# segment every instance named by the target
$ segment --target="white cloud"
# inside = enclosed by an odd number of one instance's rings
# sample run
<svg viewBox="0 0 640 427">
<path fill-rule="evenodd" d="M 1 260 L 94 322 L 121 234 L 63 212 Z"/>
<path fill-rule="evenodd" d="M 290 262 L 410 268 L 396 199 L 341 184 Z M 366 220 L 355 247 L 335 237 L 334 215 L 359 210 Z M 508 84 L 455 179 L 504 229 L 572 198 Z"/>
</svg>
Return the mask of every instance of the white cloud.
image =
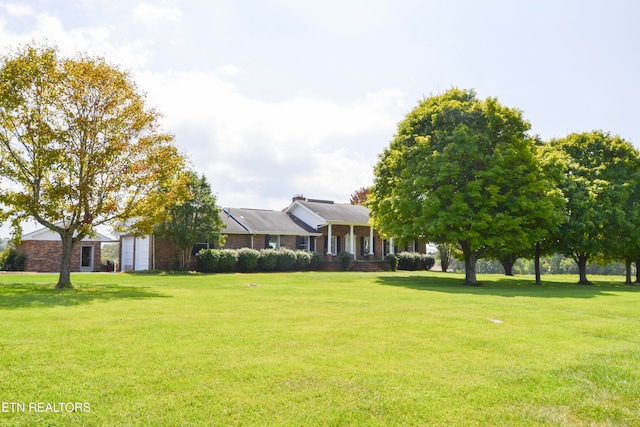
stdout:
<svg viewBox="0 0 640 427">
<path fill-rule="evenodd" d="M 33 14 L 33 10 L 30 5 L 19 3 L 7 3 L 1 5 L 9 14 L 13 16 L 20 17 L 29 16 Z"/>
<path fill-rule="evenodd" d="M 309 197 L 328 198 L 346 202 L 353 191 L 372 182 L 372 164 L 393 133 L 398 119 L 406 109 L 404 94 L 400 90 L 388 89 L 364 94 L 358 99 L 338 102 L 324 97 L 304 93 L 290 94 L 279 101 L 266 101 L 253 97 L 231 80 L 238 76 L 251 79 L 251 70 L 241 69 L 234 64 L 226 64 L 214 69 L 183 71 L 170 70 L 161 72 L 151 70 L 154 44 L 143 39 L 129 39 L 123 43 L 117 42 L 110 27 L 65 28 L 60 19 L 47 13 L 35 13 L 34 26 L 19 33 L 9 31 L 5 23 L 0 21 L 0 48 L 46 39 L 56 44 L 64 55 L 73 55 L 78 51 L 100 54 L 121 68 L 133 70 L 133 80 L 147 93 L 149 104 L 164 113 L 163 128 L 175 135 L 177 145 L 190 156 L 196 170 L 207 175 L 222 205 L 280 209 L 288 204 L 292 193 L 303 193 Z M 180 20 L 179 10 L 171 9 L 161 10 L 142 4 L 136 10 L 135 16 L 156 22 Z"/>
<path fill-rule="evenodd" d="M 114 44 L 112 31 L 108 27 L 102 26 L 69 29 L 65 28 L 62 22 L 58 18 L 46 13 L 36 13 L 34 26 L 25 31 L 19 33 L 10 31 L 4 22 L 0 19 L 0 48 L 4 49 L 13 48 L 34 41 L 54 44 L 59 48 L 62 55 L 72 56 L 79 52 L 83 52 L 103 56 L 110 62 L 117 65 L 122 69 L 140 69 L 148 67 L 152 61 L 151 43 L 143 40 L 137 40 L 120 44 Z"/>
<path fill-rule="evenodd" d="M 145 3 L 141 3 L 133 9 L 131 16 L 134 22 L 147 26 L 158 26 L 170 23 L 176 23 L 181 21 L 182 17 L 182 13 L 178 8 L 159 7 Z"/>
<path fill-rule="evenodd" d="M 216 71 L 193 71 L 189 72 L 153 73 L 147 72 L 138 75 L 140 85 L 148 92 L 149 102 L 165 114 L 164 124 L 166 129 L 176 134 L 177 143 L 189 152 L 197 169 L 207 174 L 226 205 L 234 205 L 238 198 L 230 195 L 249 194 L 263 188 L 263 199 L 275 194 L 283 194 L 277 203 L 278 207 L 294 193 L 302 192 L 312 197 L 330 197 L 344 202 L 355 189 L 372 182 L 372 167 L 377 155 L 388 142 L 395 129 L 398 118 L 406 108 L 403 93 L 392 89 L 367 94 L 360 99 L 342 103 L 307 95 L 296 95 L 279 102 L 260 101 L 241 94 L 237 87 Z M 248 197 L 242 197 L 243 207 Z M 198 137 L 186 137 L 195 133 Z"/>
</svg>

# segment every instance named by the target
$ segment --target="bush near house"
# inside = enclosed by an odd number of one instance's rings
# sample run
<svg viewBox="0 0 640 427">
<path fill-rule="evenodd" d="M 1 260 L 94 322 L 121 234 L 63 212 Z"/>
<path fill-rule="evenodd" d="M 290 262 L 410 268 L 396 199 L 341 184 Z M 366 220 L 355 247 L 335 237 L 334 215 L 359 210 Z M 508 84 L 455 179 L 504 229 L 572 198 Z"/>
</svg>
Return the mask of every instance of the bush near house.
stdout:
<svg viewBox="0 0 640 427">
<path fill-rule="evenodd" d="M 238 255 L 236 250 L 225 249 L 220 250 L 219 261 L 218 269 L 222 272 L 230 272 L 234 271 L 238 262 Z"/>
<path fill-rule="evenodd" d="M 385 259 L 388 263 L 390 267 L 390 271 L 395 271 L 398 269 L 398 265 L 399 261 L 397 255 L 391 253 L 386 256 Z"/>
<path fill-rule="evenodd" d="M 340 261 L 342 271 L 348 271 L 352 261 L 352 254 L 348 252 L 344 251 L 338 254 L 338 257 Z"/>
<path fill-rule="evenodd" d="M 309 270 L 313 267 L 319 265 L 319 261 L 315 260 L 315 256 L 305 251 L 295 251 L 288 249 L 266 249 L 258 250 L 246 248 L 236 250 L 230 249 L 203 249 L 198 254 L 198 258 L 197 271 L 206 273 L 217 272 L 230 272 L 234 271 L 245 272 L 249 272 L 258 271 L 263 272 L 286 271 L 305 271 Z"/>
<path fill-rule="evenodd" d="M 398 270 L 408 270 L 412 271 L 421 270 L 430 270 L 435 264 L 435 259 L 431 256 L 426 255 L 418 253 L 410 252 L 402 252 L 397 255 L 398 261 Z"/>
<path fill-rule="evenodd" d="M 259 266 L 259 270 L 265 272 L 271 272 L 276 271 L 277 266 L 278 262 L 277 258 L 278 256 L 276 249 L 265 249 L 260 251 Z"/>
<path fill-rule="evenodd" d="M 242 248 L 237 251 L 238 258 L 238 262 L 237 266 L 241 272 L 251 272 L 257 270 L 259 264 L 260 254 L 258 250 L 247 248 Z"/>
<path fill-rule="evenodd" d="M 277 271 L 293 271 L 296 266 L 296 254 L 293 250 L 287 249 L 278 249 L 277 264 Z"/>
<path fill-rule="evenodd" d="M 310 252 L 302 251 L 296 251 L 295 253 L 296 257 L 295 268 L 298 271 L 307 271 L 312 268 L 312 255 Z"/>
</svg>

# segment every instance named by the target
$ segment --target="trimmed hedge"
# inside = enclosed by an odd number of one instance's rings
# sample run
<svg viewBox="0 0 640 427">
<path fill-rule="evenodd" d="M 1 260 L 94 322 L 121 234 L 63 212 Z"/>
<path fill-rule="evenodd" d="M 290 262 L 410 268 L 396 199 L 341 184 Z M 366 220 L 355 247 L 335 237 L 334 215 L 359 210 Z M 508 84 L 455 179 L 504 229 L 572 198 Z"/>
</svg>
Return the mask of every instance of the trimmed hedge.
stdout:
<svg viewBox="0 0 640 427">
<path fill-rule="evenodd" d="M 246 248 L 236 250 L 230 249 L 204 249 L 198 252 L 197 271 L 207 273 L 234 272 L 232 271 L 247 272 L 258 271 L 262 272 L 285 271 L 306 271 L 319 266 L 322 258 L 305 251 L 295 251 L 288 249 L 266 249 L 258 250 Z"/>
<path fill-rule="evenodd" d="M 251 272 L 257 270 L 259 265 L 260 253 L 258 250 L 247 248 L 242 248 L 237 251 L 238 258 L 238 262 L 237 266 L 240 272 Z"/>
<path fill-rule="evenodd" d="M 435 259 L 431 256 L 423 254 L 412 252 L 402 252 L 397 255 L 398 259 L 398 269 L 403 270 L 408 270 L 412 271 L 419 270 L 430 270 L 435 264 Z"/>
</svg>

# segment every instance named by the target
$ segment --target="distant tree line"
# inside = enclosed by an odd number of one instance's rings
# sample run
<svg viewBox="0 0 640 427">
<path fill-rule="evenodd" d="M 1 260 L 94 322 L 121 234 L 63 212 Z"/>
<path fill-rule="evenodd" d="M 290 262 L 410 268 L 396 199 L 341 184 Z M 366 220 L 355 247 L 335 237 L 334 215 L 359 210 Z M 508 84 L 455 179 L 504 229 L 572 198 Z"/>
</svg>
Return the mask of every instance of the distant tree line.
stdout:
<svg viewBox="0 0 640 427">
<path fill-rule="evenodd" d="M 574 134 L 546 141 L 529 134 L 530 124 L 522 118 L 521 111 L 503 106 L 494 98 L 478 99 L 474 91 L 455 89 L 425 99 L 399 123 L 397 132 L 375 166 L 375 179 L 365 202 L 371 211 L 374 224 L 383 235 L 406 239 L 421 238 L 438 244 L 449 251 L 443 258 L 455 267 L 455 254 L 464 261 L 465 283 L 476 286 L 478 269 L 487 270 L 497 260 L 506 274 L 533 269 L 538 285 L 542 273 L 561 272 L 577 273 L 581 284 L 588 284 L 587 273 L 597 271 L 591 264 L 602 266 L 615 262 L 622 263 L 627 283 L 632 283 L 632 264 L 640 265 L 640 154 L 632 144 L 619 137 L 600 130 Z M 545 260 L 558 261 L 555 267 Z M 570 269 L 567 258 L 575 263 Z"/>
</svg>

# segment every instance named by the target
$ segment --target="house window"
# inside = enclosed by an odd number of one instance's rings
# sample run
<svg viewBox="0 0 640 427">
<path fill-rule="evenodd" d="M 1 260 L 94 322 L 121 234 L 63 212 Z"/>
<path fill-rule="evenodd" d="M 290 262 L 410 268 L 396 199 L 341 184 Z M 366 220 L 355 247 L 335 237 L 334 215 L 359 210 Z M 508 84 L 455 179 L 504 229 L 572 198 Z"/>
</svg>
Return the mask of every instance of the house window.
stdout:
<svg viewBox="0 0 640 427">
<path fill-rule="evenodd" d="M 207 249 L 214 246 L 207 243 L 197 243 L 193 245 L 191 255 L 193 256 L 197 255 L 200 251 L 200 250 Z"/>
<path fill-rule="evenodd" d="M 268 248 L 276 249 L 280 248 L 280 236 L 278 235 L 269 235 L 265 236 L 265 247 Z"/>
<path fill-rule="evenodd" d="M 337 254 L 339 249 L 338 246 L 338 236 L 331 236 L 331 248 L 330 252 L 333 254 Z"/>
<path fill-rule="evenodd" d="M 308 251 L 312 250 L 310 248 L 310 237 L 308 236 L 296 236 L 296 249 L 301 250 Z"/>
</svg>

